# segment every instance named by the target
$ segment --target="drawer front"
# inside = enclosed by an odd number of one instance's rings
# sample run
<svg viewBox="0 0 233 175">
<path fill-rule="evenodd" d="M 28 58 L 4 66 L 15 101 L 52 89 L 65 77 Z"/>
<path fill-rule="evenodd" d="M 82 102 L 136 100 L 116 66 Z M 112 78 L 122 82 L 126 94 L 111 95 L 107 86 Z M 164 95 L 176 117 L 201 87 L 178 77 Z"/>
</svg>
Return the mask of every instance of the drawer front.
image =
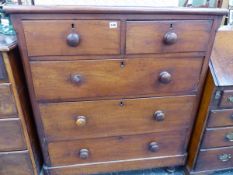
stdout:
<svg viewBox="0 0 233 175">
<path fill-rule="evenodd" d="M 0 153 L 0 174 L 3 175 L 33 175 L 33 169 L 32 165 L 28 151 L 21 151 L 19 152 L 10 152 Z"/>
<path fill-rule="evenodd" d="M 177 131 L 147 134 L 130 136 L 121 136 L 105 138 L 97 139 L 91 139 L 75 141 L 56 142 L 48 144 L 50 158 L 52 166 L 63 165 L 67 165 L 87 163 L 101 162 L 123 160 L 142 158 L 155 157 L 176 155 L 185 154 L 185 145 L 184 143 L 185 139 L 184 130 L 182 131 Z"/>
<path fill-rule="evenodd" d="M 233 90 L 224 90 L 223 93 L 220 104 L 220 107 L 233 107 Z"/>
<path fill-rule="evenodd" d="M 103 54 L 120 54 L 120 21 L 110 20 L 47 20 L 39 21 L 41 20 L 32 21 L 28 21 L 23 21 L 23 25 L 26 42 L 27 47 L 29 56 L 57 55 L 64 55 Z"/>
<path fill-rule="evenodd" d="M 31 62 L 31 68 L 35 92 L 38 100 L 50 100 L 54 99 L 58 100 L 71 99 L 88 99 L 114 97 L 126 97 L 162 95 L 166 94 L 187 93 L 191 91 L 195 91 L 197 88 L 203 59 L 199 58 L 174 58 L 170 59 L 166 58 L 163 59 L 147 58 L 142 59 L 138 58 L 133 59 L 128 59 L 124 60 L 124 66 L 122 66 L 122 60 L 89 60 L 64 62 L 58 61 L 53 61 Z"/>
<path fill-rule="evenodd" d="M 212 110 L 210 113 L 209 119 L 208 122 L 208 127 L 214 127 L 229 126 L 233 126 L 233 109 L 226 109 L 222 110 Z"/>
<path fill-rule="evenodd" d="M 17 110 L 15 104 L 13 95 L 11 91 L 11 86 L 8 84 L 3 84 L 1 85 L 0 86 L 0 119 L 2 118 L 6 118 L 14 116 L 14 118 L 17 113 Z"/>
<path fill-rule="evenodd" d="M 64 103 L 40 104 L 40 111 L 46 135 L 49 141 L 74 139 L 89 138 L 113 136 L 127 134 L 148 133 L 156 131 L 164 131 L 182 128 L 188 128 L 192 119 L 191 115 L 194 102 L 195 102 L 195 96 L 187 96 L 183 97 L 154 98 L 125 100 L 122 101 L 118 100 L 107 100 Z"/>
<path fill-rule="evenodd" d="M 105 162 L 103 162 L 95 164 L 85 164 L 81 165 L 79 164 L 70 166 L 54 167 L 50 167 L 46 170 L 49 172 L 49 175 L 92 175 L 97 173 L 97 172 L 102 174 L 102 173 L 106 175 L 106 172 L 110 172 L 129 171 L 143 169 L 159 168 L 164 167 L 173 167 L 178 166 L 185 165 L 186 155 L 177 155 L 175 156 L 158 157 L 152 158 L 134 159 L 127 161 Z M 148 174 L 158 175 L 157 174 L 156 172 L 152 173 L 152 172 Z M 122 175 L 126 173 L 111 173 L 114 174 L 120 174 Z"/>
<path fill-rule="evenodd" d="M 212 20 L 183 20 L 174 21 L 131 21 L 127 22 L 126 46 L 126 50 L 127 54 L 150 53 L 187 52 L 198 51 L 205 51 L 208 45 L 212 24 Z"/>
<path fill-rule="evenodd" d="M 227 148 L 223 148 L 204 150 L 200 151 L 199 156 L 198 156 L 195 170 L 197 171 L 206 170 L 214 170 L 227 168 L 231 168 L 233 165 L 233 147 L 229 147 Z"/>
<path fill-rule="evenodd" d="M 18 119 L 13 119 L 11 120 L 0 120 L 0 151 L 13 151 L 26 149 L 26 147 L 22 130 L 20 120 Z"/>
<path fill-rule="evenodd" d="M 233 146 L 233 127 L 227 127 L 229 128 L 224 128 L 210 129 L 206 129 L 205 136 L 204 134 L 204 139 L 202 145 L 203 148 L 221 147 L 226 146 Z"/>
</svg>

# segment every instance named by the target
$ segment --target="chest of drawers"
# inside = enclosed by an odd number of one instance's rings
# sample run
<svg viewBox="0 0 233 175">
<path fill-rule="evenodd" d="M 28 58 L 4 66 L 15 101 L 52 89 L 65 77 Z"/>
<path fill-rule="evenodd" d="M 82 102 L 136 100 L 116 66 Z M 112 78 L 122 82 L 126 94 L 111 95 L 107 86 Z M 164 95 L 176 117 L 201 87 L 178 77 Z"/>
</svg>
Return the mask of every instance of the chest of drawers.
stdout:
<svg viewBox="0 0 233 175">
<path fill-rule="evenodd" d="M 233 56 L 232 48 L 233 30 L 228 28 L 222 27 L 217 34 L 212 53 L 209 67 L 210 70 L 208 74 L 201 104 L 196 124 L 191 141 L 190 148 L 190 155 L 188 161 L 188 168 L 191 174 L 210 174 L 214 171 L 223 169 L 232 168 L 233 164 L 232 155 L 233 157 L 233 122 L 232 117 L 233 113 L 232 88 L 233 83 L 232 72 L 232 64 Z"/>
<path fill-rule="evenodd" d="M 26 87 L 25 82 L 23 78 L 22 69 L 19 58 L 18 48 L 16 48 L 16 39 L 14 36 L 10 36 L 0 35 L 0 104 L 0 175 L 38 175 L 40 170 L 41 166 L 38 138 L 36 138 L 36 131 L 32 119 L 31 112 L 29 109 L 28 96 L 26 92 Z M 9 41 L 7 43 L 3 41 Z"/>
<path fill-rule="evenodd" d="M 45 166 L 45 173 L 53 175 L 69 175 L 86 174 L 144 168 L 184 165 L 187 154 L 187 146 L 208 64 L 208 61 L 216 31 L 226 10 L 212 9 L 164 9 L 149 7 L 104 7 L 98 6 L 82 7 L 8 7 L 4 10 L 10 14 L 18 35 L 24 67 L 26 74 L 38 130 L 44 155 Z"/>
</svg>

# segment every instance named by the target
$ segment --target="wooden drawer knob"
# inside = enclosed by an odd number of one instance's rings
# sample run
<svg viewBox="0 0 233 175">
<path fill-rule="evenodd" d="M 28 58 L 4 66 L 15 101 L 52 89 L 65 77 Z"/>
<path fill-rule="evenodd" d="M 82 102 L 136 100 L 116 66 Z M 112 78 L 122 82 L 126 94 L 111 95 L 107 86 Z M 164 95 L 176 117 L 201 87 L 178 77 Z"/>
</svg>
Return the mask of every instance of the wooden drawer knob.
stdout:
<svg viewBox="0 0 233 175">
<path fill-rule="evenodd" d="M 171 45 L 176 43 L 178 38 L 177 34 L 176 33 L 172 31 L 173 32 L 169 31 L 171 32 L 167 32 L 164 36 L 164 43 L 168 45 Z"/>
<path fill-rule="evenodd" d="M 153 116 L 155 117 L 153 118 L 157 121 L 163 121 L 165 117 L 165 116 L 164 112 L 160 111 L 156 111 Z"/>
<path fill-rule="evenodd" d="M 86 117 L 84 116 L 78 116 L 76 120 L 76 125 L 79 127 L 85 126 L 87 122 L 86 119 Z"/>
<path fill-rule="evenodd" d="M 228 135 L 227 133 L 225 137 L 227 141 L 232 142 L 233 142 L 233 133 L 228 133 Z"/>
<path fill-rule="evenodd" d="M 228 162 L 230 159 L 231 161 L 232 155 L 230 154 L 222 154 L 218 156 L 218 159 L 222 162 Z"/>
<path fill-rule="evenodd" d="M 87 159 L 89 156 L 89 150 L 87 149 L 81 149 L 79 152 L 79 157 L 82 159 Z"/>
<path fill-rule="evenodd" d="M 158 146 L 157 142 L 151 142 L 149 145 L 149 149 L 151 152 L 155 152 L 159 150 L 159 144 Z"/>
<path fill-rule="evenodd" d="M 77 74 L 73 74 L 75 75 L 71 75 L 71 81 L 76 84 L 81 84 L 82 80 L 82 79 L 81 75 Z"/>
<path fill-rule="evenodd" d="M 172 78 L 170 73 L 166 71 L 164 71 L 160 73 L 159 77 L 159 81 L 164 84 L 167 84 L 171 82 Z"/>
<path fill-rule="evenodd" d="M 72 47 L 74 47 L 78 46 L 80 42 L 80 38 L 79 34 L 78 34 L 74 32 L 70 32 L 72 33 L 68 34 L 66 40 L 67 40 L 67 44 Z"/>
</svg>

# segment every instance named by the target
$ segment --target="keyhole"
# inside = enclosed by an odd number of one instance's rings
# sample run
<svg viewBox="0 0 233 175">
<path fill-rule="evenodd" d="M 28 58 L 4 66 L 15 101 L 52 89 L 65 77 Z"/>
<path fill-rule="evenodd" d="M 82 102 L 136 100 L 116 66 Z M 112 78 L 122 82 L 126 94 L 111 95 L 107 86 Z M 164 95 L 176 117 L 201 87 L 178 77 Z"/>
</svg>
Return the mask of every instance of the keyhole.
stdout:
<svg viewBox="0 0 233 175">
<path fill-rule="evenodd" d="M 125 105 L 123 101 L 120 101 L 119 106 L 123 107 Z"/>
<path fill-rule="evenodd" d="M 173 24 L 170 24 L 170 29 L 174 28 L 173 27 Z"/>
<path fill-rule="evenodd" d="M 71 25 L 71 28 L 75 28 L 75 26 L 73 22 Z"/>
<path fill-rule="evenodd" d="M 122 68 L 126 67 L 125 66 L 125 65 L 124 61 L 121 61 L 120 66 Z"/>
</svg>

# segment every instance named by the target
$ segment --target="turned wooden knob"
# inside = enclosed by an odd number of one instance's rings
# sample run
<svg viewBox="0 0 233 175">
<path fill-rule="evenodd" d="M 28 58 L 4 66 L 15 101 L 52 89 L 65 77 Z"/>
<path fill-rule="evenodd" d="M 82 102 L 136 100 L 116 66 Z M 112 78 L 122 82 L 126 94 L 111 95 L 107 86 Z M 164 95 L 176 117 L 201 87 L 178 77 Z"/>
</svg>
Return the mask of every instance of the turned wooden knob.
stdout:
<svg viewBox="0 0 233 175">
<path fill-rule="evenodd" d="M 155 152 L 159 150 L 159 144 L 158 146 L 157 142 L 151 142 L 149 145 L 149 149 L 151 152 Z"/>
<path fill-rule="evenodd" d="M 172 79 L 171 74 L 165 71 L 163 72 L 161 72 L 159 76 L 159 81 L 164 84 L 166 84 L 170 83 Z"/>
<path fill-rule="evenodd" d="M 89 150 L 87 149 L 81 149 L 79 152 L 79 157 L 82 159 L 87 159 L 89 156 Z"/>
<path fill-rule="evenodd" d="M 175 32 L 171 31 L 169 32 L 168 32 L 165 34 L 163 40 L 164 38 L 164 43 L 168 45 L 172 45 L 172 44 L 176 43 L 176 42 L 178 38 L 177 34 Z"/>
<path fill-rule="evenodd" d="M 76 120 L 76 125 L 80 127 L 83 126 L 85 126 L 87 122 L 86 119 L 86 117 L 84 116 L 78 116 Z"/>
<path fill-rule="evenodd" d="M 165 117 L 165 116 L 164 112 L 160 111 L 156 111 L 153 116 L 155 117 L 153 118 L 157 121 L 163 121 Z"/>
<path fill-rule="evenodd" d="M 72 33 L 68 34 L 66 40 L 67 40 L 67 44 L 72 47 L 74 47 L 78 46 L 80 42 L 80 38 L 79 34 L 78 34 L 74 32 L 70 32 Z"/>
<path fill-rule="evenodd" d="M 77 74 L 73 74 L 75 75 L 71 75 L 71 81 L 76 84 L 81 84 L 82 80 L 82 79 L 81 75 Z"/>
</svg>

